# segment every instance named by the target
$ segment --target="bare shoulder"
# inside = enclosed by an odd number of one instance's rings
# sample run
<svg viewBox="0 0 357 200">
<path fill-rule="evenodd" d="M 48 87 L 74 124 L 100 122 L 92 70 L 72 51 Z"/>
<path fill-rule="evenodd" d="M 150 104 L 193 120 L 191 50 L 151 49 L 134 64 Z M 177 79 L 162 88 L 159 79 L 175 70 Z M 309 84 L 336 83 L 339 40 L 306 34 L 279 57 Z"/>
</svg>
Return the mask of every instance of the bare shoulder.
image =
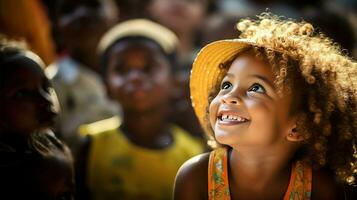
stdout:
<svg viewBox="0 0 357 200">
<path fill-rule="evenodd" d="M 174 190 L 174 200 L 191 200 L 208 199 L 207 190 L 208 184 L 207 177 L 208 171 L 209 153 L 205 153 L 194 157 L 185 162 L 181 167 L 178 172 L 176 176 Z"/>
<path fill-rule="evenodd" d="M 344 189 L 343 185 L 337 182 L 335 177 L 333 173 L 331 171 L 322 169 L 323 170 L 314 171 L 313 173 L 312 188 L 312 199 L 330 200 L 345 199 Z"/>
</svg>

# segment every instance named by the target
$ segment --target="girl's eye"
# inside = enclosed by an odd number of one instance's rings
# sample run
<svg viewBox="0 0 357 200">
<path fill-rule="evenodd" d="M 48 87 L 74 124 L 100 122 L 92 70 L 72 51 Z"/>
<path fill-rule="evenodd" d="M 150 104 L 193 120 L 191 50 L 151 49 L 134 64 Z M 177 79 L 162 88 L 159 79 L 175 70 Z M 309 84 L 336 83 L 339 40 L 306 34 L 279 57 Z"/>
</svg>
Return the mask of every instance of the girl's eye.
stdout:
<svg viewBox="0 0 357 200">
<path fill-rule="evenodd" d="M 266 93 L 266 91 L 264 87 L 259 84 L 256 83 L 254 84 L 249 88 L 248 92 L 265 93 Z"/>
<path fill-rule="evenodd" d="M 231 83 L 226 81 L 227 82 L 223 82 L 221 86 L 222 91 L 223 90 L 228 89 L 233 85 Z"/>
</svg>

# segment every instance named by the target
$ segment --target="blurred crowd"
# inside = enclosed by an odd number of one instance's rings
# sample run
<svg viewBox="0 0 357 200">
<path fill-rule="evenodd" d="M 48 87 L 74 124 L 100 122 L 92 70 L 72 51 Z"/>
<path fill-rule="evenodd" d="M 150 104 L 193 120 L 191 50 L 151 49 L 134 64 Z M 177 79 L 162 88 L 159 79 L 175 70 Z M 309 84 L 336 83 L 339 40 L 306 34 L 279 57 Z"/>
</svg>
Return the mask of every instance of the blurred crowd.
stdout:
<svg viewBox="0 0 357 200">
<path fill-rule="evenodd" d="M 34 199 L 42 199 L 37 195 L 46 193 L 45 199 L 170 199 L 177 169 L 190 157 L 209 150 L 203 132 L 191 106 L 189 90 L 189 79 L 192 62 L 201 47 L 215 40 L 236 38 L 239 34 L 234 25 L 242 18 L 253 17 L 265 11 L 290 18 L 305 20 L 334 40 L 353 59 L 357 58 L 357 1 L 350 0 L 178 0 L 0 0 L 0 32 L 1 38 L 0 53 L 1 76 L 0 113 L 0 161 L 1 187 L 0 199 L 19 199 L 33 195 Z M 28 52 L 35 52 L 34 56 L 28 56 Z"/>
</svg>

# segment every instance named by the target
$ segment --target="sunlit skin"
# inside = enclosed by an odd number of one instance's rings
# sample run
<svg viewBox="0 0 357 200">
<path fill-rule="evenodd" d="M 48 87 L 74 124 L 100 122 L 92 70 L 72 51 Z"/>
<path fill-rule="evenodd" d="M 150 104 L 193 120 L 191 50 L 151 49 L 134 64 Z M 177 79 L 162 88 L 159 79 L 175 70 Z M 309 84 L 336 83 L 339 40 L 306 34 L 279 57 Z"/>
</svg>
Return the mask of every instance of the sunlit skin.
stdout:
<svg viewBox="0 0 357 200">
<path fill-rule="evenodd" d="M 168 59 L 155 43 L 145 39 L 136 41 L 125 41 L 115 44 L 110 50 L 108 54 L 108 67 L 105 80 L 110 96 L 122 105 L 124 122 L 122 127 L 126 133 L 131 133 L 127 135 L 134 143 L 151 148 L 162 148 L 171 144 L 172 137 L 168 130 L 168 118 L 170 90 L 170 68 Z"/>
<path fill-rule="evenodd" d="M 228 145 L 241 150 L 247 148 L 262 148 L 271 149 L 276 146 L 281 144 L 290 145 L 287 141 L 284 133 L 288 133 L 290 125 L 294 123 L 294 118 L 289 116 L 289 112 L 291 101 L 291 96 L 286 95 L 282 98 L 278 97 L 273 84 L 273 77 L 269 66 L 251 56 L 243 55 L 233 62 L 226 76 L 223 78 L 218 95 L 212 100 L 209 110 L 210 121 L 218 142 Z M 238 117 L 241 119 L 233 120 L 222 120 L 223 115 L 229 115 Z"/>
<path fill-rule="evenodd" d="M 209 108 L 209 119 L 217 141 L 232 148 L 229 153 L 228 164 L 228 171 L 230 192 L 232 200 L 247 199 L 282 199 L 287 189 L 290 179 L 291 161 L 298 148 L 301 146 L 303 138 L 296 130 L 291 134 L 296 125 L 297 114 L 291 114 L 292 95 L 279 96 L 274 86 L 273 74 L 269 65 L 250 54 L 243 54 L 234 60 L 227 73 L 221 82 L 220 89 L 217 95 L 212 101 Z M 176 180 L 174 199 L 208 199 L 207 192 L 207 175 L 209 154 L 202 154 L 185 163 L 178 173 Z M 328 188 L 330 199 L 334 199 L 333 195 L 337 194 L 334 180 L 331 175 L 323 172 L 314 172 L 313 183 L 315 190 L 312 195 L 313 199 L 326 199 L 326 192 L 321 192 Z"/>
<path fill-rule="evenodd" d="M 291 95 L 286 95 L 281 98 L 277 94 L 273 84 L 273 75 L 269 66 L 263 62 L 250 55 L 242 55 L 233 62 L 225 77 L 223 78 L 218 95 L 213 100 L 210 105 L 209 111 L 211 125 L 215 133 L 215 136 L 218 142 L 231 146 L 233 149 L 230 159 L 230 165 L 237 167 L 231 173 L 232 181 L 230 186 L 246 191 L 272 194 L 274 192 L 283 194 L 289 179 L 289 168 L 286 164 L 295 152 L 298 146 L 286 139 L 291 127 L 294 126 L 294 118 L 289 115 L 291 100 Z M 272 187 L 266 187 L 275 181 L 279 183 L 282 189 L 281 191 L 271 191 Z M 235 194 L 236 189 L 231 192 L 233 197 L 237 196 L 244 199 L 249 197 L 243 195 L 250 193 L 240 191 Z M 226 115 L 239 117 L 241 119 L 221 119 Z M 255 183 L 256 188 L 252 188 L 248 183 Z M 262 171 L 270 171 L 270 174 L 266 174 Z"/>
</svg>

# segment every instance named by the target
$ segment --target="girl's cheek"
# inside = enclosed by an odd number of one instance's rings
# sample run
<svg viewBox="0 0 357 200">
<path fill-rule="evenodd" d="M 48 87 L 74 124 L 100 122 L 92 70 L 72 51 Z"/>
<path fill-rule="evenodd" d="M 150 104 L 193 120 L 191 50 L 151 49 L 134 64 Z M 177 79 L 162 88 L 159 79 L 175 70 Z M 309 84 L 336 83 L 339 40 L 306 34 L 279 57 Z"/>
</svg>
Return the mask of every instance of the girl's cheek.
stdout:
<svg viewBox="0 0 357 200">
<path fill-rule="evenodd" d="M 270 115 L 273 114 L 273 110 L 270 105 L 266 102 L 262 100 L 254 99 L 255 100 L 250 100 L 246 101 L 246 105 L 250 113 L 250 114 L 258 116 L 262 116 L 263 117 L 270 114 Z"/>
<path fill-rule="evenodd" d="M 210 122 L 212 126 L 214 125 L 217 119 L 217 116 L 219 104 L 219 100 L 216 96 L 216 98 L 214 98 L 210 104 L 209 109 L 209 114 L 208 112 Z"/>
</svg>

